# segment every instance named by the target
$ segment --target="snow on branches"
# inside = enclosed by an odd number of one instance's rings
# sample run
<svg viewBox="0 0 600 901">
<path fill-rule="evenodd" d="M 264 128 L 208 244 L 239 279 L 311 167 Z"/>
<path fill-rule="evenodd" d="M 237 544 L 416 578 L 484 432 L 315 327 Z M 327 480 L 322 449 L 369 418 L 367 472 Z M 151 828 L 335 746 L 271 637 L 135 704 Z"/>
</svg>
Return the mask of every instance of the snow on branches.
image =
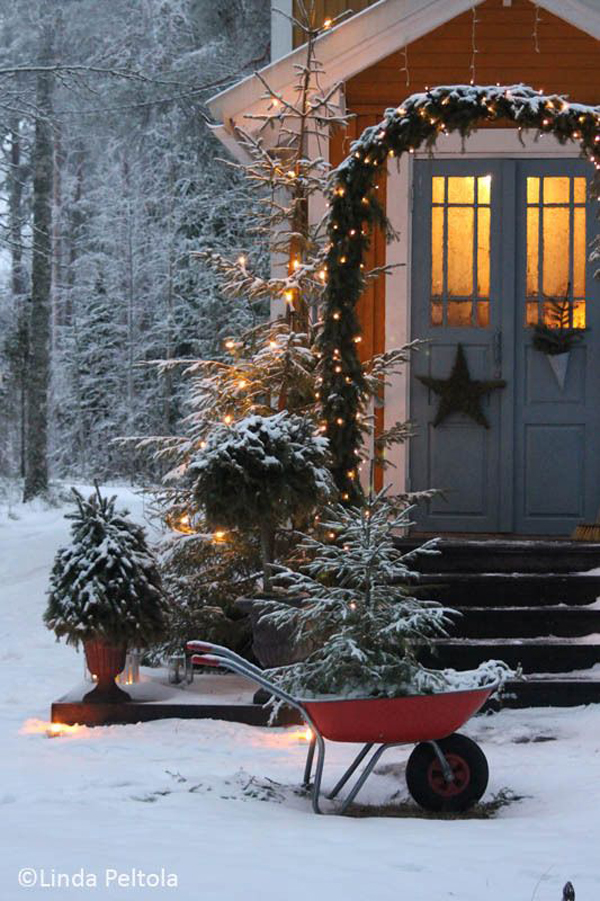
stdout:
<svg viewBox="0 0 600 901">
<path fill-rule="evenodd" d="M 428 669 L 418 662 L 419 651 L 430 646 L 434 639 L 445 636 L 453 611 L 437 602 L 414 597 L 414 585 L 417 575 L 411 567 L 417 554 L 436 553 L 436 540 L 429 541 L 415 551 L 404 553 L 395 546 L 393 537 L 410 524 L 410 508 L 398 509 L 388 500 L 385 489 L 366 500 L 363 508 L 333 506 L 321 523 L 323 538 L 305 535 L 299 549 L 306 557 L 297 570 L 280 566 L 274 581 L 291 595 L 306 599 L 300 609 L 278 602 L 270 602 L 266 615 L 274 625 L 291 628 L 297 645 L 308 641 L 313 650 L 304 661 L 270 671 L 270 675 L 284 688 L 297 697 L 332 695 L 347 697 L 394 696 L 432 692 L 454 687 L 498 681 L 508 668 L 490 661 L 469 674 Z"/>
<path fill-rule="evenodd" d="M 190 474 L 197 503 L 203 510 L 209 525 L 219 529 L 230 528 L 260 532 L 265 587 L 270 583 L 270 566 L 274 560 L 276 527 L 287 521 L 310 514 L 318 504 L 328 500 L 333 488 L 328 467 L 327 440 L 313 434 L 313 427 L 308 419 L 285 412 L 266 417 L 251 415 L 231 426 L 220 426 L 211 433 L 204 447 L 194 459 L 190 467 Z"/>
<path fill-rule="evenodd" d="M 44 617 L 47 627 L 72 644 L 96 638 L 104 639 L 108 644 L 143 646 L 162 636 L 165 605 L 160 576 L 155 558 L 147 546 L 143 528 L 127 519 L 127 511 L 116 510 L 116 497 L 104 498 L 98 490 L 87 499 L 72 488 L 77 509 L 65 517 L 72 520 L 72 540 L 70 545 L 58 550 L 51 573 L 48 604 Z"/>
</svg>

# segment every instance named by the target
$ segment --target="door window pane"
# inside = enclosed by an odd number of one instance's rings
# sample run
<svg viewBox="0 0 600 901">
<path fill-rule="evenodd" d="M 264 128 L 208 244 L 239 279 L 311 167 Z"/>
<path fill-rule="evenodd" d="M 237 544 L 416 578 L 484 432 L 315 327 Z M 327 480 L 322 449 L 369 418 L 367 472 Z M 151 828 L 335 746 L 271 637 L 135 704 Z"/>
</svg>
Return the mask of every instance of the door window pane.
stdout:
<svg viewBox="0 0 600 901">
<path fill-rule="evenodd" d="M 569 284 L 570 234 L 570 211 L 568 207 L 544 207 L 543 212 L 542 236 L 543 248 L 543 294 L 548 297 L 559 297 L 563 298 L 567 295 Z"/>
<path fill-rule="evenodd" d="M 443 207 L 432 207 L 432 224 L 431 247 L 432 261 L 431 284 L 431 294 L 432 298 L 443 297 L 443 292 L 444 230 L 444 211 Z"/>
<path fill-rule="evenodd" d="M 585 328 L 586 256 L 586 181 L 585 177 L 527 177 L 527 256 L 526 279 L 526 325 L 534 325 L 540 322 L 551 328 L 570 327 Z"/>
<path fill-rule="evenodd" d="M 471 296 L 473 292 L 473 259 L 474 213 L 473 207 L 449 207 L 447 214 L 447 260 L 448 276 L 447 293 L 449 297 L 466 296 Z"/>
<path fill-rule="evenodd" d="M 570 201 L 570 185 L 571 179 L 568 177 L 545 177 L 543 180 L 544 204 L 564 204 L 568 205 Z"/>
<path fill-rule="evenodd" d="M 490 207 L 479 207 L 478 212 L 477 270 L 477 293 L 478 297 L 482 297 L 489 298 L 490 290 Z"/>
<path fill-rule="evenodd" d="M 448 203 L 451 204 L 457 203 L 462 204 L 473 204 L 474 200 L 474 191 L 475 179 L 471 176 L 465 177 L 448 177 L 447 181 L 448 187 Z"/>
<path fill-rule="evenodd" d="M 489 175 L 478 178 L 478 204 L 490 204 L 491 200 L 491 175 Z"/>
<path fill-rule="evenodd" d="M 490 317 L 489 305 L 490 281 L 491 175 L 475 177 L 432 176 L 430 323 L 434 326 L 488 328 Z"/>
</svg>

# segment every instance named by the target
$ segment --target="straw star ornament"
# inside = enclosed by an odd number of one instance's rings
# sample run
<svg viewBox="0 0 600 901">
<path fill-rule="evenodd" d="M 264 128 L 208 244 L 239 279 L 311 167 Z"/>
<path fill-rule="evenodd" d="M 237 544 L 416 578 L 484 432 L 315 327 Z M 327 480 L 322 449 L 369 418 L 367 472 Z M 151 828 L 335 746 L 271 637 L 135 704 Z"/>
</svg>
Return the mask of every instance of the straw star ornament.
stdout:
<svg viewBox="0 0 600 901">
<path fill-rule="evenodd" d="M 494 390 L 504 388 L 507 383 L 503 380 L 490 380 L 484 381 L 471 379 L 463 346 L 458 344 L 456 356 L 449 379 L 440 379 L 427 376 L 417 376 L 418 380 L 440 397 L 437 413 L 433 422 L 434 428 L 439 425 L 449 416 L 454 413 L 462 413 L 489 430 L 489 423 L 482 407 L 482 399 Z"/>
</svg>

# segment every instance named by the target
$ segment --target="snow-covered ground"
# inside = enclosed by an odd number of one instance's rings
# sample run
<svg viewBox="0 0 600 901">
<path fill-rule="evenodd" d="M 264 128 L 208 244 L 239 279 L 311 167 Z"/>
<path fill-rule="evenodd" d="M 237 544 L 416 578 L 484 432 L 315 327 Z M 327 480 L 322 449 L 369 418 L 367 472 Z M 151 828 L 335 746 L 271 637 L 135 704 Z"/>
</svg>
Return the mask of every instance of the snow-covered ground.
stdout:
<svg viewBox="0 0 600 901">
<path fill-rule="evenodd" d="M 463 730 L 480 740 L 491 765 L 488 799 L 505 789 L 523 798 L 501 809 L 492 819 L 368 818 L 314 817 L 307 799 L 294 791 L 301 779 L 306 743 L 299 728 L 268 730 L 221 722 L 173 720 L 121 727 L 78 729 L 55 740 L 46 737 L 43 721 L 48 721 L 50 704 L 81 679 L 82 659 L 73 649 L 57 643 L 41 622 L 49 569 L 56 549 L 69 535 L 64 510 L 33 505 L 15 508 L 16 520 L 0 507 L 0 703 L 2 720 L 0 786 L 0 899 L 21 899 L 205 899 L 209 901 L 379 901 L 455 899 L 465 901 L 560 901 L 564 882 L 572 880 L 579 901 L 595 901 L 600 895 L 600 868 L 597 853 L 600 824 L 600 707 L 559 710 L 507 711 L 474 720 Z M 365 787 L 363 801 L 406 800 L 402 766 L 410 749 L 390 751 Z M 331 746 L 329 782 L 356 750 L 345 745 Z M 138 519 L 143 517 L 143 503 L 124 488 L 116 490 Z M 144 885 L 154 873 L 165 885 Z"/>
</svg>

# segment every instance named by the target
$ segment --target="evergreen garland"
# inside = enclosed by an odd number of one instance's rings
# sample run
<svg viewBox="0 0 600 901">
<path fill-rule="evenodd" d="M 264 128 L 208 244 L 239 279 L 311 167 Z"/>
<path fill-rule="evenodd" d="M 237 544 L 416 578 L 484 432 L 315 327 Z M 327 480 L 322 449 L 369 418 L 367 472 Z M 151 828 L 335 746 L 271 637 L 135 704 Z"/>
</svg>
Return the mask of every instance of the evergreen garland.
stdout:
<svg viewBox="0 0 600 901">
<path fill-rule="evenodd" d="M 562 144 L 570 140 L 579 141 L 584 155 L 600 169 L 600 108 L 573 103 L 558 95 L 544 95 L 524 85 L 508 87 L 459 85 L 438 87 L 429 91 L 412 95 L 397 108 L 387 110 L 382 123 L 366 129 L 360 139 L 352 144 L 351 153 L 332 174 L 329 193 L 330 211 L 328 226 L 327 283 L 324 298 L 324 319 L 320 342 L 322 357 L 322 410 L 334 462 L 333 471 L 340 493 L 356 503 L 360 496 L 360 488 L 353 477 L 361 434 L 359 418 L 365 391 L 365 381 L 354 339 L 360 330 L 355 307 L 364 289 L 363 259 L 369 244 L 369 231 L 374 226 L 383 226 L 390 235 L 383 210 L 377 200 L 375 185 L 378 174 L 389 159 L 434 143 L 440 133 L 458 132 L 465 137 L 483 123 L 506 119 L 522 129 L 535 129 L 542 133 L 554 134 Z"/>
<path fill-rule="evenodd" d="M 571 305 L 568 298 L 561 300 L 550 300 L 545 303 L 545 316 L 546 322 L 538 322 L 532 328 L 533 332 L 532 345 L 535 349 L 549 356 L 553 356 L 567 353 L 573 346 L 582 340 L 586 329 L 573 327 L 573 314 Z"/>
<path fill-rule="evenodd" d="M 102 639 L 108 644 L 140 647 L 162 638 L 165 604 L 157 562 L 147 546 L 143 528 L 127 518 L 127 511 L 115 510 L 116 497 L 102 497 L 97 487 L 95 494 L 86 499 L 76 490 L 72 489 L 78 509 L 65 517 L 72 520 L 72 543 L 57 552 L 50 578 L 48 605 L 44 615 L 44 622 L 59 638 L 65 636 L 67 642 L 74 645 L 93 639 Z"/>
</svg>

